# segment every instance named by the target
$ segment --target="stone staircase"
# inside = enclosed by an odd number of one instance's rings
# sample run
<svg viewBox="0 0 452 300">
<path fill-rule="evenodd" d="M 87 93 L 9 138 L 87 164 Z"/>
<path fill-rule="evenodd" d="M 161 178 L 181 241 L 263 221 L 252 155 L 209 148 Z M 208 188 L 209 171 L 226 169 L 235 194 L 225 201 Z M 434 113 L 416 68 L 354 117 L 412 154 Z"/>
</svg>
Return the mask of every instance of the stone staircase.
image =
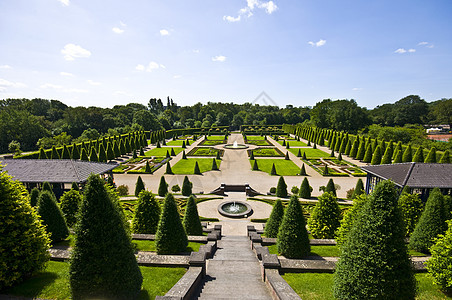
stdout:
<svg viewBox="0 0 452 300">
<path fill-rule="evenodd" d="M 272 299 L 269 291 L 266 285 L 262 280 L 261 269 L 259 261 L 250 246 L 250 239 L 246 236 L 224 236 L 217 243 L 217 249 L 213 258 L 207 261 L 206 276 L 198 299 Z"/>
</svg>

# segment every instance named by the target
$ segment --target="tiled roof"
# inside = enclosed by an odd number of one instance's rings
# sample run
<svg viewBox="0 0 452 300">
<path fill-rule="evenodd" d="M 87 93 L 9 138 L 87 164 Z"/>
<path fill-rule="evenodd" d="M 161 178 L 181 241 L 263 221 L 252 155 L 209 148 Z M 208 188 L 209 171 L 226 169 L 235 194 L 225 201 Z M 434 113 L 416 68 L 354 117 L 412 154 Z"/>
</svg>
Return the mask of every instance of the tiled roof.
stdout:
<svg viewBox="0 0 452 300">
<path fill-rule="evenodd" d="M 436 187 L 441 188 L 452 188 L 452 164 L 421 163 L 413 163 L 408 163 L 392 164 L 367 166 L 361 167 L 364 171 L 384 179 L 391 179 L 396 184 L 400 186 L 408 186 L 411 188 L 432 188 Z"/>
<path fill-rule="evenodd" d="M 33 183 L 45 182 L 46 181 L 50 183 L 69 183 L 74 182 L 81 183 L 85 182 L 91 173 L 98 174 L 103 174 L 111 170 L 117 166 L 117 164 L 105 163 L 100 163 L 66 159 L 56 160 L 50 160 L 44 159 L 40 160 L 24 159 L 7 159 L 3 160 L 0 160 L 0 163 L 3 167 L 3 171 L 7 171 L 9 175 L 13 176 L 15 180 L 22 182 Z"/>
</svg>

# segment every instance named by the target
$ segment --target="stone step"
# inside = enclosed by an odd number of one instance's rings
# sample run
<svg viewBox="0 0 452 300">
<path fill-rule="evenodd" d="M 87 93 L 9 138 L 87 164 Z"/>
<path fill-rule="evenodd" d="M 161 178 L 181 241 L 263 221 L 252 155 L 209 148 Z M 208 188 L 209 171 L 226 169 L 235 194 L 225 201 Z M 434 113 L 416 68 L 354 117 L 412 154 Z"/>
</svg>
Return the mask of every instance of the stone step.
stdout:
<svg viewBox="0 0 452 300">
<path fill-rule="evenodd" d="M 269 296 L 264 296 L 266 297 L 261 296 L 247 295 L 239 295 L 235 296 L 231 295 L 226 296 L 221 294 L 214 293 L 210 293 L 208 294 L 201 294 L 198 299 L 203 300 L 229 300 L 233 299 L 242 300 L 271 300 L 273 299 Z"/>
</svg>

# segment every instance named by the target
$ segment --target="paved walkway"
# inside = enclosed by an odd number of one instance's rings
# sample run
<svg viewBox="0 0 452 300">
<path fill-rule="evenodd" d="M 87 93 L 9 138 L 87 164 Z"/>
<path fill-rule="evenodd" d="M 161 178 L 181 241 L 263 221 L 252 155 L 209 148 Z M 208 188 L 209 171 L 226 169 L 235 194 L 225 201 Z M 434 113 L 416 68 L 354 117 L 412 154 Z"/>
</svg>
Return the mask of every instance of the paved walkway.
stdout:
<svg viewBox="0 0 452 300">
<path fill-rule="evenodd" d="M 266 299 L 270 300 L 272 298 L 265 284 L 261 278 L 261 271 L 260 264 L 255 254 L 250 247 L 250 240 L 245 236 L 224 236 L 218 242 L 218 248 L 213 258 L 207 261 L 206 276 L 204 280 L 204 284 L 198 299 Z"/>
</svg>

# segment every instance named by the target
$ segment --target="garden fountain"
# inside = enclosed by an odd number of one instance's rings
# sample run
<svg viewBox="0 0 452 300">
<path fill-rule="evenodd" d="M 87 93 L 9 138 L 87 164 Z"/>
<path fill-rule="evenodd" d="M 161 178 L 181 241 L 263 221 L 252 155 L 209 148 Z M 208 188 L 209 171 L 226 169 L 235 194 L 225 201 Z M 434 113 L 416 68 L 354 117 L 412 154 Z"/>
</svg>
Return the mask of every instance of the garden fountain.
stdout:
<svg viewBox="0 0 452 300">
<path fill-rule="evenodd" d="M 232 218 L 247 217 L 251 215 L 252 214 L 252 210 L 250 205 L 244 202 L 238 201 L 227 201 L 222 203 L 218 206 L 218 210 L 221 215 Z"/>
<path fill-rule="evenodd" d="M 224 147 L 224 148 L 229 149 L 245 149 L 249 147 L 243 144 L 238 144 L 237 140 L 236 142 L 235 140 L 233 144 L 226 144 Z"/>
</svg>

